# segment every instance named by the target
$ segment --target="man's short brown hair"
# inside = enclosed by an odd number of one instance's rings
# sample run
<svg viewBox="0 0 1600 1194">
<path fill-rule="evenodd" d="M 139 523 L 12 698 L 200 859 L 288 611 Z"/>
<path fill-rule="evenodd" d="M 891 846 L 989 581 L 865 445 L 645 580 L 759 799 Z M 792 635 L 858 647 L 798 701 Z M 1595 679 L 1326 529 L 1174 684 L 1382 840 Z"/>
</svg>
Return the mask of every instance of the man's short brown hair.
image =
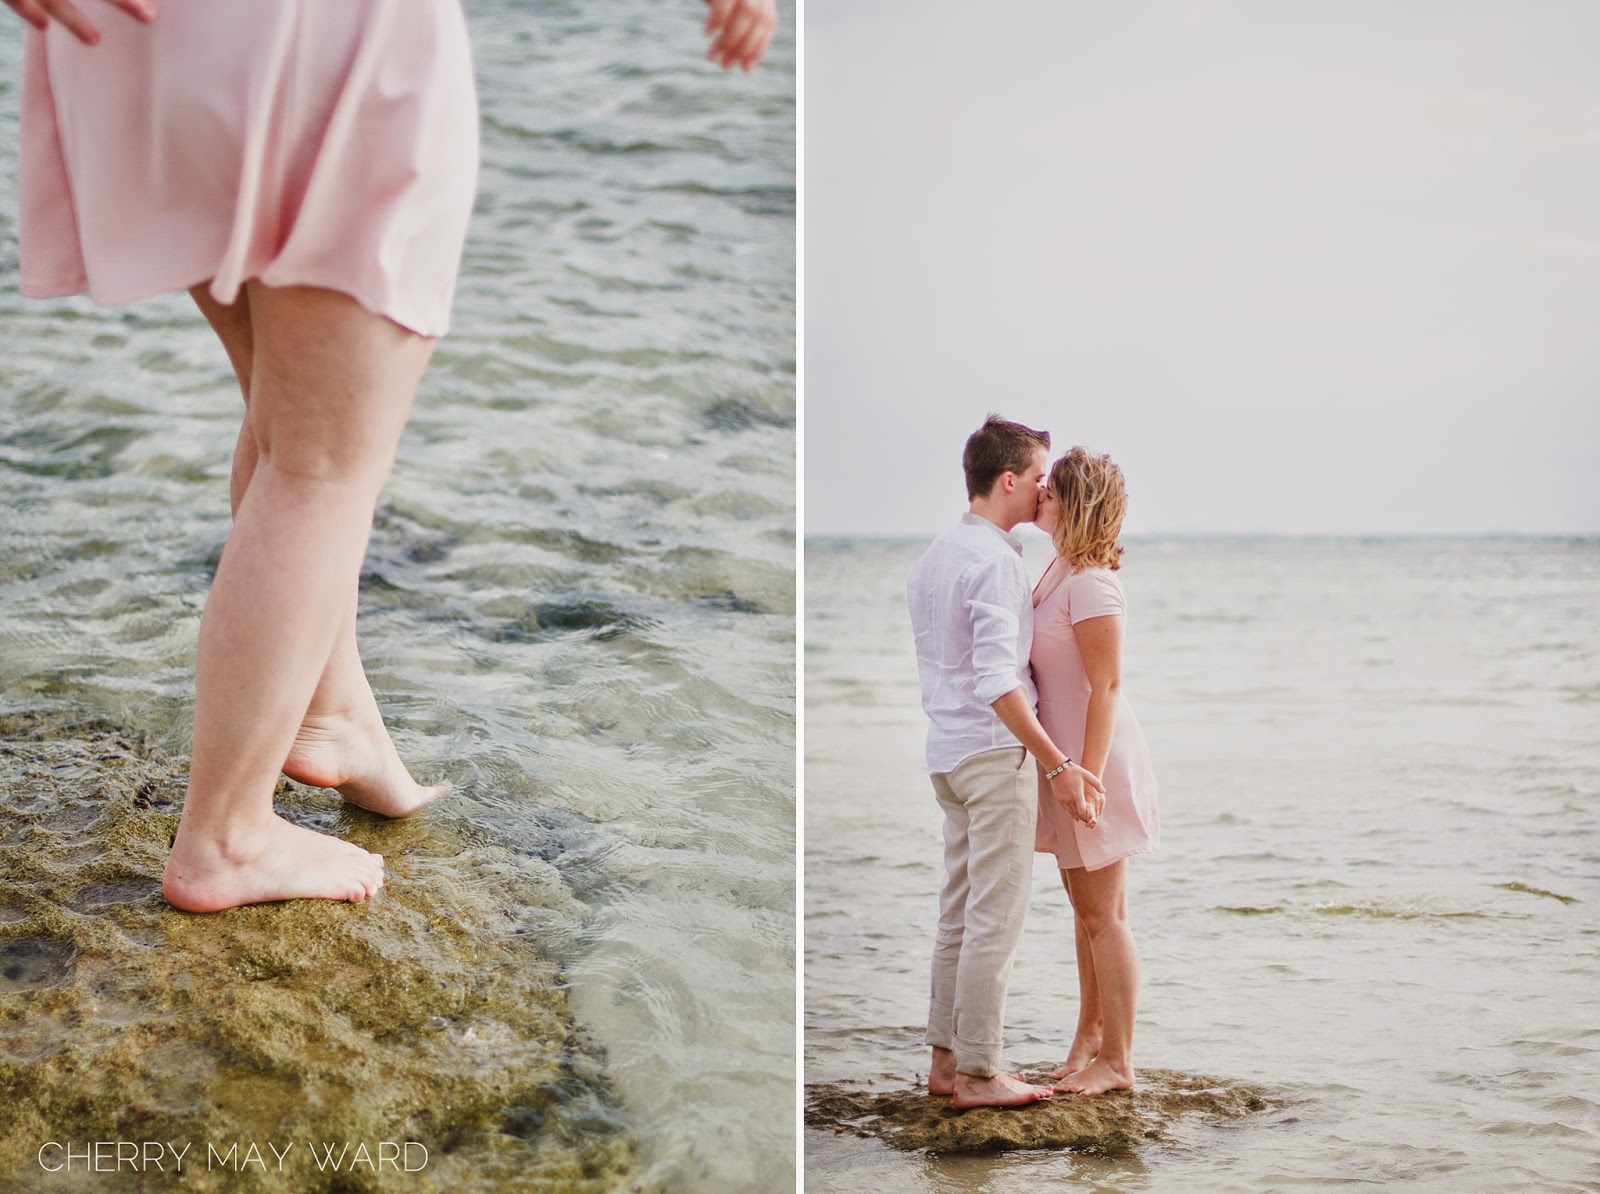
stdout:
<svg viewBox="0 0 1600 1194">
<path fill-rule="evenodd" d="M 1050 448 L 1049 432 L 1034 430 L 991 413 L 985 423 L 967 439 L 963 455 L 963 463 L 969 500 L 985 496 L 990 492 L 1001 475 L 1008 471 L 1021 474 L 1029 467 L 1037 450 Z"/>
</svg>

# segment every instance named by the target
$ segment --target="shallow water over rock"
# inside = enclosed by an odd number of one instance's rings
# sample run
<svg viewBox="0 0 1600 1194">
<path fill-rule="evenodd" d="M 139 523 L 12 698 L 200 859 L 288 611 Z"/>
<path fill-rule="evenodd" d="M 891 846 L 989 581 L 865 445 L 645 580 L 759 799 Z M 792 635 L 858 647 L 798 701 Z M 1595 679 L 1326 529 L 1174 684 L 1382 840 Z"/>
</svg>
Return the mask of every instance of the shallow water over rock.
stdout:
<svg viewBox="0 0 1600 1194">
<path fill-rule="evenodd" d="M 0 991 L 8 993 L 60 985 L 70 977 L 75 951 L 70 944 L 48 937 L 21 937 L 8 940 L 0 947 Z"/>
</svg>

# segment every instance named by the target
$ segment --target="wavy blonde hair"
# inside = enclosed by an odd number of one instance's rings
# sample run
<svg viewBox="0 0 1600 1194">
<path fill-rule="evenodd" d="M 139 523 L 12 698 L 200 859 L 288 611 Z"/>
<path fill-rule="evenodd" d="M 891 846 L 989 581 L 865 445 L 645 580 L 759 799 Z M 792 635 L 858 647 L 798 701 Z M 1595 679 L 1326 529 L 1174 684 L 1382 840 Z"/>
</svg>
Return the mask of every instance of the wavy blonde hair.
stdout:
<svg viewBox="0 0 1600 1194">
<path fill-rule="evenodd" d="M 1060 504 L 1060 515 L 1052 536 L 1058 554 L 1075 571 L 1089 566 L 1119 570 L 1123 549 L 1117 543 L 1128 503 L 1122 472 L 1108 455 L 1093 455 L 1083 446 L 1075 446 L 1052 465 L 1048 486 Z"/>
</svg>

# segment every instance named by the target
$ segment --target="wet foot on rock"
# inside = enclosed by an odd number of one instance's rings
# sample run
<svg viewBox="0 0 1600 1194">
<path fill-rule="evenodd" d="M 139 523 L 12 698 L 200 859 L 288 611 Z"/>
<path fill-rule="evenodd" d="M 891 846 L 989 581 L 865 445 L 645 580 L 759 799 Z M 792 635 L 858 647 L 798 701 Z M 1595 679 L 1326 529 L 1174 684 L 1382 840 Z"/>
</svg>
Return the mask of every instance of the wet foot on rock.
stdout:
<svg viewBox="0 0 1600 1194">
<path fill-rule="evenodd" d="M 374 706 L 366 715 L 309 716 L 302 723 L 282 770 L 290 778 L 307 785 L 335 789 L 348 802 L 382 815 L 395 818 L 409 816 L 453 789 L 449 781 L 425 786 L 416 782 L 399 758 L 397 751 Z"/>
<path fill-rule="evenodd" d="M 953 1079 L 947 1081 L 930 1074 L 927 1085 L 929 1095 L 944 1096 L 951 1096 L 955 1094 L 955 1084 Z M 1025 1075 L 1020 1073 L 1014 1073 L 1003 1076 L 1024 1084 L 1028 1081 Z"/>
<path fill-rule="evenodd" d="M 1135 1074 L 1131 1066 L 1124 1068 L 1115 1067 L 1101 1059 L 1097 1059 L 1086 1066 L 1061 1077 L 1052 1088 L 1055 1092 L 1089 1096 L 1117 1090 L 1133 1090 L 1135 1086 Z"/>
<path fill-rule="evenodd" d="M 954 1051 L 934 1046 L 927 1084 L 928 1094 L 939 1096 L 951 1096 L 955 1094 L 958 1079 Z M 1021 1073 L 1001 1075 L 1018 1083 L 1027 1084 L 1027 1078 Z"/>
<path fill-rule="evenodd" d="M 957 1077 L 951 1104 L 955 1108 L 965 1110 L 983 1107 L 1006 1108 L 1025 1106 L 1052 1097 L 1051 1088 L 1030 1084 L 1012 1075 L 998 1074 L 983 1079 L 960 1073 Z"/>
<path fill-rule="evenodd" d="M 1057 1083 L 1087 1066 L 1096 1059 L 1100 1048 L 1100 1040 L 1079 1040 L 1075 1039 L 1066 1058 L 1061 1065 L 1050 1071 L 1048 1076 L 1051 1081 Z"/>
<path fill-rule="evenodd" d="M 317 899 L 359 902 L 376 893 L 384 884 L 383 858 L 349 842 L 295 825 L 274 814 L 264 825 L 225 842 L 180 828 L 163 873 L 162 894 L 172 906 L 188 912 L 207 913 L 257 903 L 296 899 Z"/>
</svg>

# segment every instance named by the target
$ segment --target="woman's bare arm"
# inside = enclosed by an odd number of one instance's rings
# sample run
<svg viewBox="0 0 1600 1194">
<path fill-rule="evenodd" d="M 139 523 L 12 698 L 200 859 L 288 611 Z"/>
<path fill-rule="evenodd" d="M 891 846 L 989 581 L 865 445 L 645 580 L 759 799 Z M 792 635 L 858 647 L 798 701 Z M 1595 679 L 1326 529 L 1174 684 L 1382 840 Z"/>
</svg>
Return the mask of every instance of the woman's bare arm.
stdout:
<svg viewBox="0 0 1600 1194">
<path fill-rule="evenodd" d="M 1086 716 L 1082 764 L 1097 776 L 1102 775 L 1109 753 L 1114 728 L 1117 702 L 1120 693 L 1122 642 L 1125 617 L 1119 614 L 1086 619 L 1073 625 L 1073 631 L 1091 688 Z"/>
</svg>

